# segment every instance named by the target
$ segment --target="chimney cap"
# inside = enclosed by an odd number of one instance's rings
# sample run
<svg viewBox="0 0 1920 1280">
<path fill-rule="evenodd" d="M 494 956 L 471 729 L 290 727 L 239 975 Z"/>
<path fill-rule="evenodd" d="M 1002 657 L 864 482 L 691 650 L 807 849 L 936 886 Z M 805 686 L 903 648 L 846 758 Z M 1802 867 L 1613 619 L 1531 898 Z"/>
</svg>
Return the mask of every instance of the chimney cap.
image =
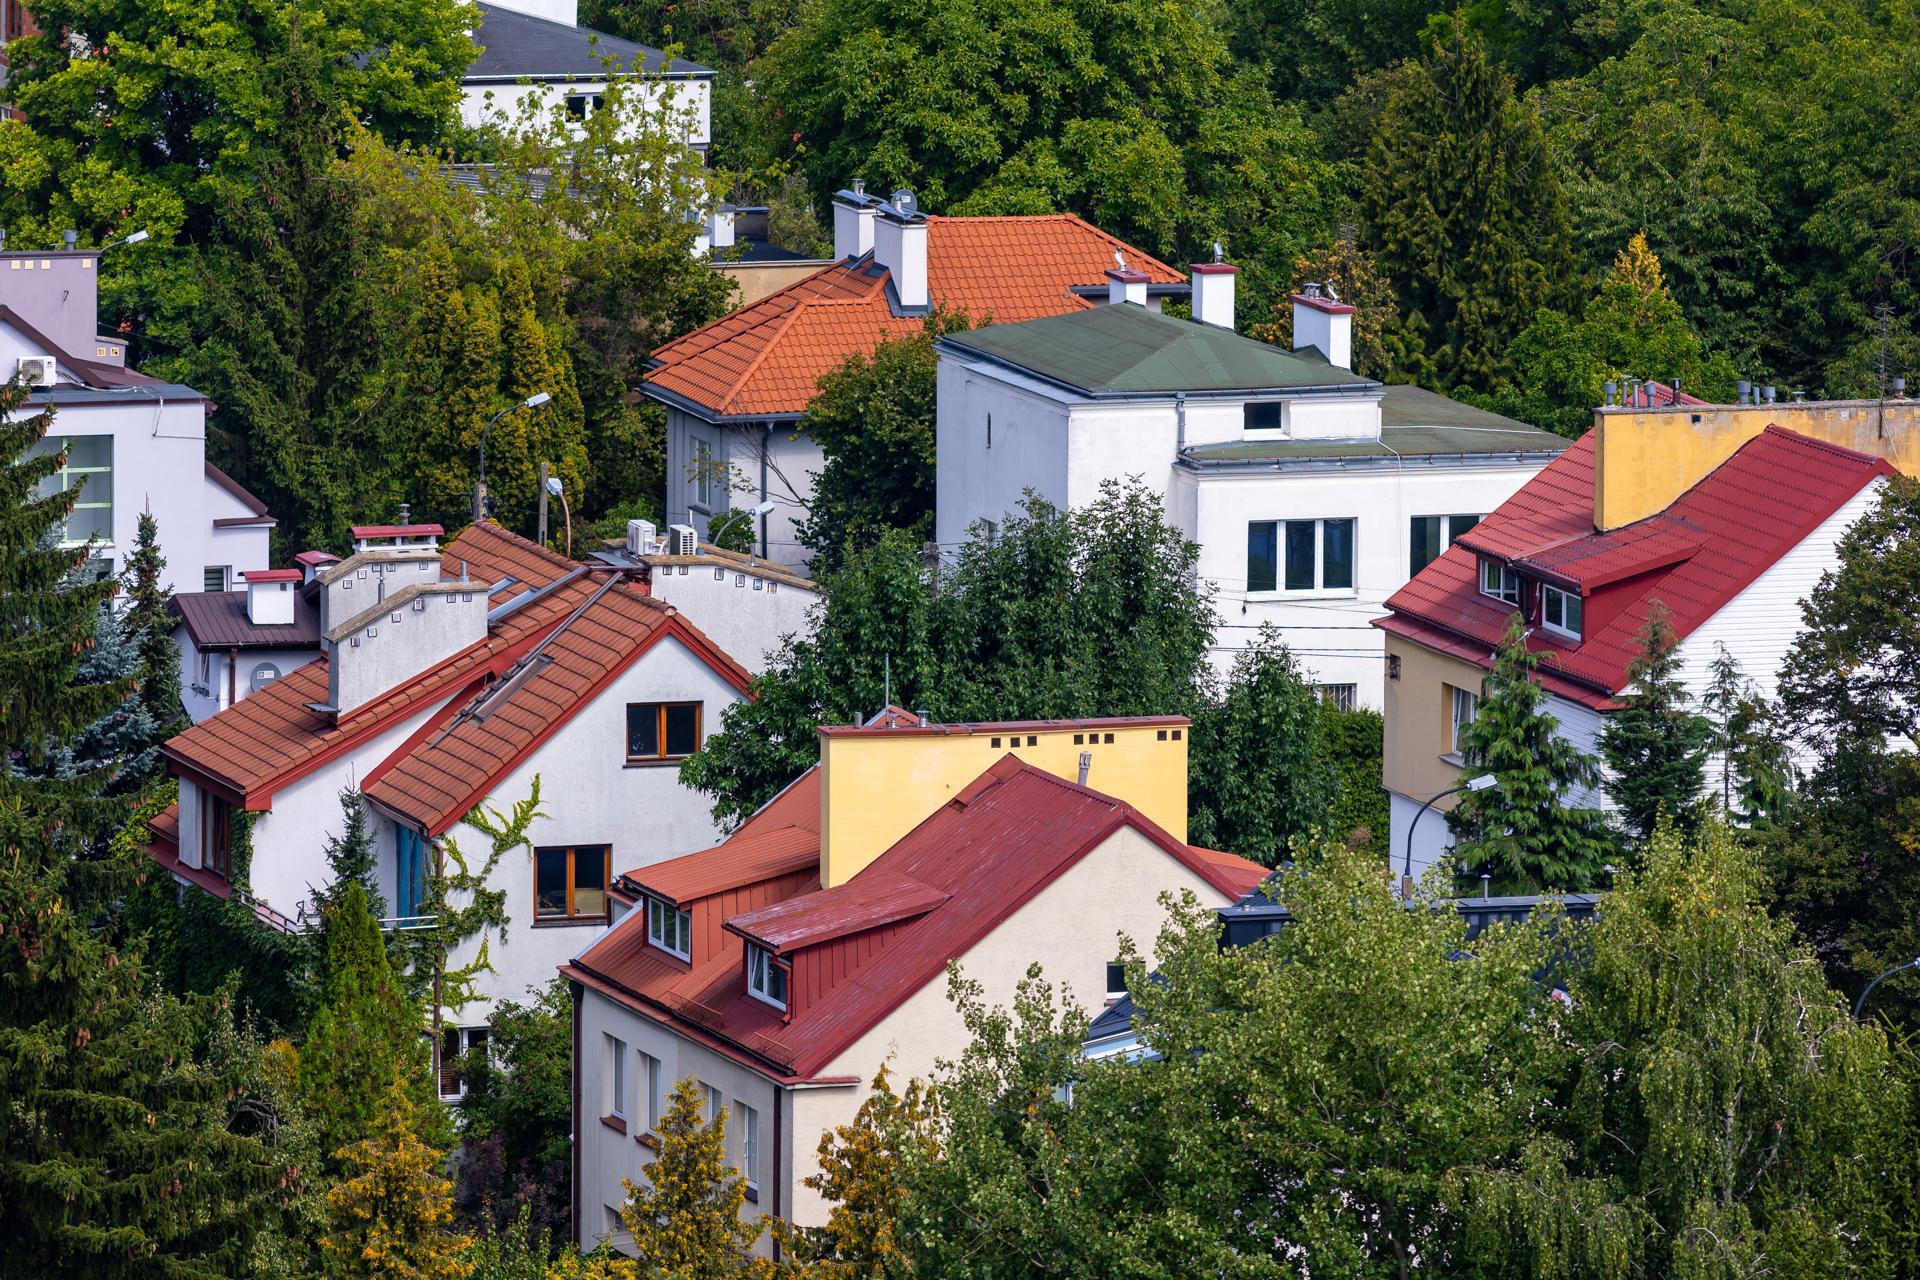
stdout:
<svg viewBox="0 0 1920 1280">
<path fill-rule="evenodd" d="M 1291 301 L 1296 305 L 1303 306 L 1330 315 L 1353 315 L 1358 309 L 1352 305 L 1340 302 L 1335 298 L 1321 296 L 1319 292 L 1320 285 L 1309 283 L 1302 291 L 1291 294 Z"/>
<path fill-rule="evenodd" d="M 326 551 L 314 549 L 301 552 L 292 557 L 296 564 L 315 567 L 336 562 L 341 558 Z"/>
<path fill-rule="evenodd" d="M 297 569 L 265 569 L 243 571 L 241 576 L 250 585 L 264 583 L 299 582 L 304 575 Z"/>
<path fill-rule="evenodd" d="M 356 539 L 399 537 L 440 536 L 444 534 L 444 528 L 438 523 L 422 524 L 356 525 L 350 527 L 350 533 Z"/>
<path fill-rule="evenodd" d="M 1108 279 L 1123 284 L 1151 284 L 1151 277 L 1143 272 L 1128 268 L 1110 268 L 1104 273 Z"/>
</svg>

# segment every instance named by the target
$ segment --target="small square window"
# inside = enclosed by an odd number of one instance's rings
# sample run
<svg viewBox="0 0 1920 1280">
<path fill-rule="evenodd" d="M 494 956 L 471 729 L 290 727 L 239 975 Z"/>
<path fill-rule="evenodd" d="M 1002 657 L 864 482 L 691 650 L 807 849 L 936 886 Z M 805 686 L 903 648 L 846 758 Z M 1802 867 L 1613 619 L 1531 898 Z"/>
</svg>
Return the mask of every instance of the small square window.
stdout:
<svg viewBox="0 0 1920 1280">
<path fill-rule="evenodd" d="M 603 922 L 608 916 L 607 888 L 609 880 L 610 846 L 596 846 L 539 848 L 535 850 L 535 919 L 542 921 L 590 920 Z"/>
<path fill-rule="evenodd" d="M 691 936 L 691 913 L 661 899 L 649 898 L 647 902 L 648 916 L 648 937 L 652 944 L 684 960 L 690 960 Z"/>
<path fill-rule="evenodd" d="M 1480 563 L 1480 588 L 1482 593 L 1516 607 L 1520 604 L 1521 588 L 1519 576 L 1503 562 L 1484 558 Z"/>
<path fill-rule="evenodd" d="M 1541 592 L 1541 612 L 1542 622 L 1546 629 L 1575 640 L 1581 639 L 1583 624 L 1583 600 L 1580 596 L 1556 588 L 1543 586 Z"/>
<path fill-rule="evenodd" d="M 1284 422 L 1284 402 L 1248 402 L 1244 407 L 1243 423 L 1244 429 L 1270 431 L 1282 429 Z"/>
<path fill-rule="evenodd" d="M 1109 745 L 1114 742 L 1114 735 L 1111 733 L 1105 733 L 1103 737 L 1103 743 Z"/>
<path fill-rule="evenodd" d="M 698 750 L 701 738 L 701 703 L 630 703 L 627 708 L 627 741 L 626 758 L 629 763 L 643 763 L 684 758 Z"/>
<path fill-rule="evenodd" d="M 1128 994 L 1124 962 L 1116 960 L 1106 964 L 1106 996 L 1108 1001 L 1114 1001 L 1123 998 Z"/>
</svg>

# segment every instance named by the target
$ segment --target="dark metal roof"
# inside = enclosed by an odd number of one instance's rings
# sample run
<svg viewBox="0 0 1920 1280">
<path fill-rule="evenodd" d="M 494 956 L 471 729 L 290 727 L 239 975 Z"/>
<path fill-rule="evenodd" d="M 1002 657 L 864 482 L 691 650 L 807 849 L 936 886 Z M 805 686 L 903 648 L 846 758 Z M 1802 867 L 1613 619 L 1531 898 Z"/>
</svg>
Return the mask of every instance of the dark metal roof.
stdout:
<svg viewBox="0 0 1920 1280">
<path fill-rule="evenodd" d="M 178 593 L 171 600 L 171 611 L 181 622 L 198 648 L 318 648 L 320 644 L 319 614 L 311 593 L 295 589 L 294 622 L 285 625 L 257 626 L 247 616 L 247 591 Z"/>
<path fill-rule="evenodd" d="M 211 462 L 204 462 L 204 472 L 207 478 L 237 501 L 262 523 L 275 523 L 264 503 Z"/>
<path fill-rule="evenodd" d="M 713 77 L 713 70 L 679 58 L 668 61 L 661 50 L 583 27 L 571 26 L 481 2 L 476 6 L 481 16 L 472 37 L 479 50 L 465 77 L 468 82 L 561 79 L 603 80 L 608 73 L 609 58 L 622 70 L 638 66 L 648 72 L 684 78 Z"/>
<path fill-rule="evenodd" d="M 1380 384 L 1330 363 L 1313 348 L 1292 352 L 1238 335 L 1221 327 L 1165 316 L 1137 305 L 1114 304 L 1013 324 L 990 326 L 943 337 L 943 346 L 978 355 L 1094 397 L 1309 390 L 1366 391 Z"/>
</svg>

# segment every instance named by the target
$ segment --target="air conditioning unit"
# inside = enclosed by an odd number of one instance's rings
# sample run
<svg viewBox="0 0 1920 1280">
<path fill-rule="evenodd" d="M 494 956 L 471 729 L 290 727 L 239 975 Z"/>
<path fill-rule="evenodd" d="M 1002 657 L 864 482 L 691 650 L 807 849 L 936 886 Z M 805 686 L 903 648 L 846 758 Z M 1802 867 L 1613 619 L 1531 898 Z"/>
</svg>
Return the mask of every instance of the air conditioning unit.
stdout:
<svg viewBox="0 0 1920 1280">
<path fill-rule="evenodd" d="M 653 553 L 657 530 L 652 521 L 641 519 L 627 521 L 626 542 L 626 552 L 632 556 L 643 556 Z"/>
<path fill-rule="evenodd" d="M 697 554 L 697 532 L 692 526 L 683 524 L 674 524 L 669 526 L 668 553 L 673 555 L 690 556 Z"/>
<path fill-rule="evenodd" d="M 22 381 L 29 386 L 47 388 L 55 385 L 57 374 L 57 363 L 55 358 L 50 356 L 29 356 L 20 358 L 18 364 L 18 372 Z"/>
</svg>

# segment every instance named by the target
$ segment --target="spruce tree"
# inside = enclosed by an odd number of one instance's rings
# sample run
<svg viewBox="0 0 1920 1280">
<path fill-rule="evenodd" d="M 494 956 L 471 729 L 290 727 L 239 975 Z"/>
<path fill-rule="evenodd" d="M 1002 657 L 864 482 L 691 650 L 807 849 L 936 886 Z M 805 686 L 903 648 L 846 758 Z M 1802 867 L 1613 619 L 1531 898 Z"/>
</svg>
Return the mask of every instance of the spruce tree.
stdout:
<svg viewBox="0 0 1920 1280">
<path fill-rule="evenodd" d="M 340 835 L 328 835 L 325 845 L 325 853 L 331 874 L 329 884 L 315 895 L 322 912 L 342 902 L 348 885 L 359 884 L 371 915 L 377 920 L 386 916 L 386 905 L 378 884 L 378 853 L 370 831 L 364 798 L 355 788 L 345 788 L 339 794 L 343 825 Z"/>
<path fill-rule="evenodd" d="M 1726 821 L 1749 827 L 1773 825 L 1783 821 L 1796 790 L 1797 777 L 1790 748 L 1779 730 L 1777 710 L 1745 678 L 1738 660 L 1721 643 L 1709 667 L 1708 685 L 1702 700 L 1710 725 L 1710 747 L 1720 775 L 1718 808 Z"/>
<path fill-rule="evenodd" d="M 1676 638 L 1667 609 L 1656 601 L 1638 635 L 1641 651 L 1628 668 L 1629 690 L 1622 699 L 1624 705 L 1609 717 L 1598 742 L 1609 771 L 1607 790 L 1629 835 L 1643 841 L 1650 837 L 1663 812 L 1686 835 L 1696 829 L 1705 781 L 1704 765 L 1714 726 L 1690 707 L 1693 698 L 1680 680 Z"/>
<path fill-rule="evenodd" d="M 395 1077 L 376 1098 L 367 1136 L 334 1152 L 346 1176 L 327 1193 L 331 1229 L 321 1242 L 330 1275 L 353 1280 L 462 1280 L 474 1273 L 471 1237 L 453 1231 L 452 1183 L 439 1172 L 444 1154 L 420 1139 L 416 1104 L 402 1078 Z M 367 1092 L 365 1080 L 341 1080 L 341 1086 Z"/>
<path fill-rule="evenodd" d="M 137 679 L 140 703 L 150 720 L 150 745 L 157 746 L 188 726 L 181 701 L 180 653 L 172 638 L 173 620 L 168 607 L 169 597 L 162 580 L 166 562 L 159 550 L 157 522 L 150 512 L 143 512 L 138 523 L 135 545 L 122 574 L 122 588 L 127 602 L 122 625 L 138 653 Z"/>
<path fill-rule="evenodd" d="M 1495 889 L 1510 893 L 1584 890 L 1597 884 L 1612 849 L 1603 814 L 1593 808 L 1569 806 L 1569 791 L 1593 787 L 1600 781 L 1597 762 L 1557 733 L 1558 723 L 1544 708 L 1548 695 L 1533 675 L 1543 658 L 1527 647 L 1525 629 L 1517 613 L 1484 685 L 1475 720 L 1463 731 L 1464 780 L 1491 772 L 1498 780 L 1498 787 L 1464 793 L 1448 817 L 1468 876 L 1490 875 Z"/>
<path fill-rule="evenodd" d="M 724 1109 L 707 1121 L 701 1118 L 705 1103 L 699 1084 L 690 1077 L 677 1082 L 658 1128 L 659 1146 L 655 1159 L 646 1166 L 647 1186 L 625 1183 L 629 1198 L 621 1213 L 639 1258 L 650 1273 L 682 1280 L 735 1280 L 772 1274 L 771 1269 L 747 1255 L 766 1228 L 765 1220 L 746 1222 L 739 1216 L 745 1201 L 745 1179 L 727 1164 Z"/>
</svg>

